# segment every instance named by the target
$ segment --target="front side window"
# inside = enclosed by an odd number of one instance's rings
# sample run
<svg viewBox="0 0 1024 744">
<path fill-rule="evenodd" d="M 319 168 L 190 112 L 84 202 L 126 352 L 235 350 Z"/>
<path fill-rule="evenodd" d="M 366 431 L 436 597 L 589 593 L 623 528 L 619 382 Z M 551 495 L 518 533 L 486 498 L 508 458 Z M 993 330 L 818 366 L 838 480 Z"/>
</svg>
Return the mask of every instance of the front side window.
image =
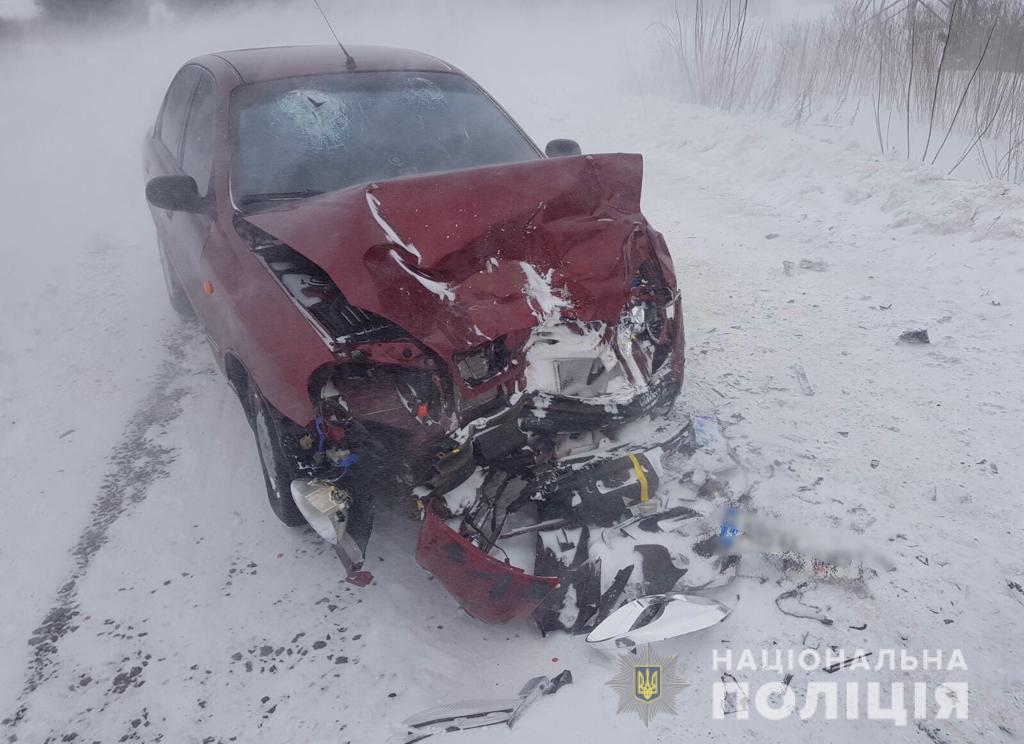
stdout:
<svg viewBox="0 0 1024 744">
<path fill-rule="evenodd" d="M 174 158 L 177 159 L 189 103 L 198 72 L 197 67 L 189 65 L 181 69 L 172 82 L 166 95 L 159 126 L 159 137 Z"/>
<path fill-rule="evenodd" d="M 184 173 L 194 178 L 201 195 L 205 196 L 208 191 L 213 166 L 214 116 L 214 92 L 213 85 L 208 75 L 204 74 L 199 79 L 189 116 L 183 144 L 182 167 Z"/>
<path fill-rule="evenodd" d="M 352 185 L 402 176 L 528 160 L 540 157 L 534 147 L 501 109 L 469 80 L 457 74 L 401 71 L 333 74 L 279 80 L 240 87 L 232 96 L 235 153 L 232 168 L 232 194 L 239 205 L 256 203 L 266 195 L 306 195 L 341 189 Z"/>
</svg>

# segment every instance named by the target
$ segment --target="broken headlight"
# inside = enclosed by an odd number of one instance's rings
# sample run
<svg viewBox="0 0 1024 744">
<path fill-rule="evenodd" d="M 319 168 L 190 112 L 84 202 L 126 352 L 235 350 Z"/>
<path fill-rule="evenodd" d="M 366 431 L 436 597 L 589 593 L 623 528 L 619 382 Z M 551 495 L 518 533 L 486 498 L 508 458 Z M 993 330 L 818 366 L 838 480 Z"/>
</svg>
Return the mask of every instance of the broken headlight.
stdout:
<svg viewBox="0 0 1024 744">
<path fill-rule="evenodd" d="M 669 312 L 674 300 L 673 293 L 666 285 L 660 270 L 652 258 L 642 263 L 631 285 L 631 296 L 616 330 L 616 343 L 627 371 L 635 382 L 647 379 L 660 368 L 671 352 Z"/>
<path fill-rule="evenodd" d="M 674 301 L 674 293 L 667 287 L 660 269 L 654 259 L 648 259 L 641 264 L 631 286 L 632 301 L 626 312 L 624 320 L 634 331 L 636 335 L 645 335 L 656 344 L 664 344 L 668 342 L 666 321 L 668 320 L 667 310 Z"/>
<path fill-rule="evenodd" d="M 625 323 L 631 326 L 634 332 L 638 335 L 645 331 L 650 331 L 652 327 L 657 324 L 660 318 L 660 314 L 654 302 L 648 301 L 639 301 L 632 305 L 626 312 Z M 656 333 L 651 335 L 656 337 Z"/>
<path fill-rule="evenodd" d="M 505 370 L 510 360 L 510 356 L 505 344 L 505 339 L 503 337 L 482 345 L 463 355 L 456 357 L 456 365 L 460 375 L 465 383 L 470 386 L 478 384 Z"/>
</svg>

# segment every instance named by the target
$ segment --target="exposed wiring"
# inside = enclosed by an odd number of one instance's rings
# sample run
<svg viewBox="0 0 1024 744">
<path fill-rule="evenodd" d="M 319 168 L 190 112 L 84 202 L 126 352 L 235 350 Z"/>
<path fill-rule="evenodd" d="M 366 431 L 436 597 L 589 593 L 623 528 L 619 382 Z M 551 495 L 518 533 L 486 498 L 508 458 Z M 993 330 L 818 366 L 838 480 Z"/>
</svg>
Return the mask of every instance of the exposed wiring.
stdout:
<svg viewBox="0 0 1024 744">
<path fill-rule="evenodd" d="M 318 446 L 317 450 L 318 454 L 324 454 L 326 446 L 327 434 L 323 427 L 324 427 L 324 422 L 322 414 L 318 412 L 315 421 L 315 426 L 318 436 Z"/>
</svg>

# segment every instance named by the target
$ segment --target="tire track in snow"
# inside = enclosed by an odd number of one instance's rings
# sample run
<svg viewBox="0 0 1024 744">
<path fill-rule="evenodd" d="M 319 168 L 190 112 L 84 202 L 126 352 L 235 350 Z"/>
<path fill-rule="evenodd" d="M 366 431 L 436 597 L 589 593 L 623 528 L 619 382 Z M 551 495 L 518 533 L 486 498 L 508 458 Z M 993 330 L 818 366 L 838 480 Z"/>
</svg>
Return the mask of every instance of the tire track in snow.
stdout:
<svg viewBox="0 0 1024 744">
<path fill-rule="evenodd" d="M 73 568 L 58 590 L 54 602 L 27 642 L 35 649 L 26 670 L 24 685 L 18 699 L 18 710 L 0 722 L 4 728 L 15 729 L 27 716 L 31 696 L 40 686 L 55 675 L 59 665 L 57 657 L 61 639 L 77 629 L 76 619 L 79 614 L 78 592 L 81 583 L 88 573 L 96 554 L 108 542 L 110 528 L 132 506 L 144 500 L 152 483 L 168 476 L 170 466 L 177 457 L 177 449 L 160 443 L 165 430 L 182 412 L 181 402 L 192 390 L 182 382 L 194 371 L 188 363 L 188 348 L 200 334 L 198 327 L 190 323 L 166 332 L 161 340 L 166 356 L 148 383 L 149 392 L 129 419 L 119 441 L 108 457 L 109 468 L 102 482 L 90 513 L 90 521 L 70 551 L 74 562 Z M 10 743 L 18 740 L 14 733 L 7 736 Z"/>
</svg>

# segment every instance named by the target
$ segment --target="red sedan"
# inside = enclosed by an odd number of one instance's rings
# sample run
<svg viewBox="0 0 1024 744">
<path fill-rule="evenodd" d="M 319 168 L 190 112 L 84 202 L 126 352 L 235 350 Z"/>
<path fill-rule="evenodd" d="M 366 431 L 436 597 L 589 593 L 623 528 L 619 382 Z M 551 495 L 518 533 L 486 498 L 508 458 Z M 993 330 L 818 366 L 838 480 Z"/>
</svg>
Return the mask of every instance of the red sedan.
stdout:
<svg viewBox="0 0 1024 744">
<path fill-rule="evenodd" d="M 543 153 L 493 99 L 461 71 L 429 55 L 398 49 L 351 47 L 352 63 L 335 46 L 252 49 L 206 55 L 187 62 L 173 79 L 145 149 L 147 191 L 171 304 L 181 314 L 196 315 L 253 428 L 274 513 L 288 525 L 311 524 L 337 547 L 352 577 L 357 575 L 372 523 L 374 495 L 400 488 L 427 511 L 418 559 L 442 575 L 454 545 L 485 565 L 496 536 L 484 537 L 479 500 L 460 511 L 442 497 L 482 467 L 526 482 L 519 501 L 548 504 L 542 518 L 583 519 L 564 477 L 552 464 L 584 454 L 602 435 L 671 406 L 683 381 L 682 317 L 672 264 L 663 239 L 640 214 L 641 157 L 621 154 L 583 156 L 572 140 L 554 140 Z M 496 612 L 477 606 L 480 587 L 444 582 L 479 617 L 503 620 L 536 606 L 551 584 L 526 575 L 520 595 Z M 622 456 L 610 460 L 626 474 L 635 471 L 645 490 L 652 470 Z M 638 482 L 624 476 L 619 509 L 627 505 Z M 452 530 L 445 521 L 463 514 L 475 529 Z"/>
</svg>

